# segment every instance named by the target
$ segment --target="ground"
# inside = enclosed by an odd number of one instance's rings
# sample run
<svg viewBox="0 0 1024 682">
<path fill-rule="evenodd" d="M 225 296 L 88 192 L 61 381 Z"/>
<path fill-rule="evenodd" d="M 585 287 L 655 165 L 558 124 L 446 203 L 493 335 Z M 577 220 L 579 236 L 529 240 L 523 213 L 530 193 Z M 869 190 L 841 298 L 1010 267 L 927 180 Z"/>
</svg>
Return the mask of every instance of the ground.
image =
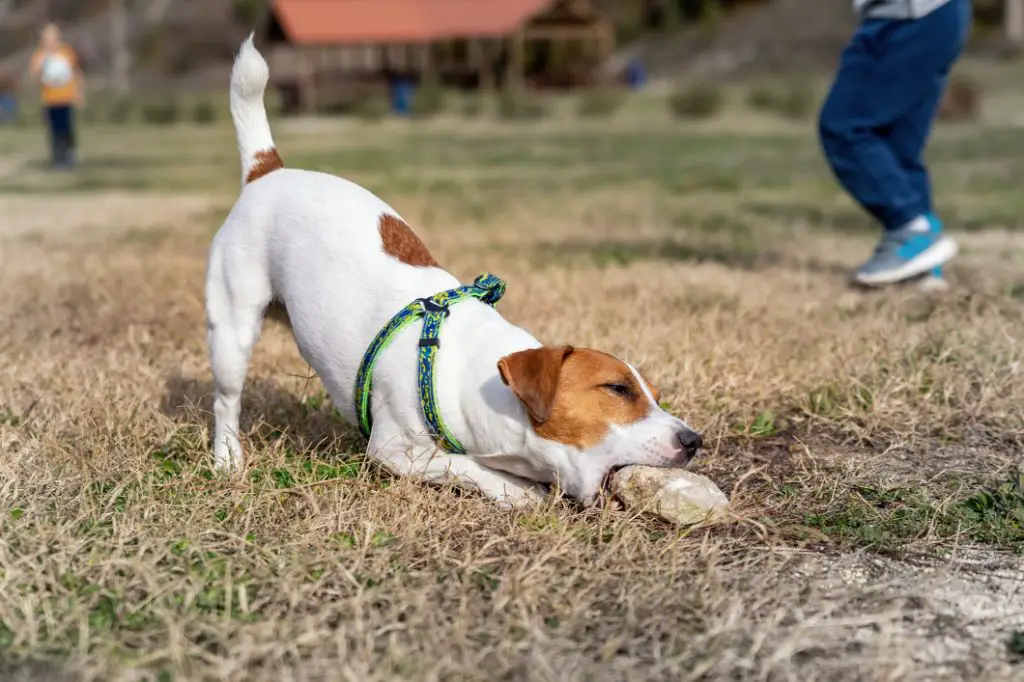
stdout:
<svg viewBox="0 0 1024 682">
<path fill-rule="evenodd" d="M 582 122 L 560 117 L 527 125 L 448 119 L 426 122 L 279 121 L 276 136 L 286 165 L 341 173 L 382 194 L 411 223 L 443 264 L 465 281 L 485 269 L 508 280 L 502 313 L 546 341 L 600 347 L 636 362 L 663 390 L 669 409 L 704 432 L 708 450 L 693 464 L 731 495 L 735 519 L 719 526 L 681 530 L 624 511 L 584 511 L 557 499 L 538 511 L 507 513 L 474 496 L 391 479 L 359 457 L 365 442 L 340 420 L 283 326 L 266 323 L 242 402 L 249 464 L 241 479 L 217 478 L 209 470 L 210 388 L 202 300 L 206 249 L 237 192 L 240 171 L 230 127 L 88 128 L 82 132 L 83 167 L 74 175 L 45 173 L 41 130 L 0 131 L 0 534 L 0 665 L 4 679 L 441 680 L 703 680 L 1024 679 L 1023 500 L 1016 471 L 1024 438 L 1024 324 L 1022 144 L 1014 106 L 992 107 L 982 123 L 941 127 L 931 149 L 939 209 L 963 247 L 944 296 L 925 295 L 912 288 L 871 294 L 848 289 L 845 274 L 870 252 L 877 230 L 835 186 L 819 155 L 811 122 L 778 121 L 731 110 L 713 122 L 671 122 L 660 105 L 640 101 L 611 121 Z"/>
</svg>

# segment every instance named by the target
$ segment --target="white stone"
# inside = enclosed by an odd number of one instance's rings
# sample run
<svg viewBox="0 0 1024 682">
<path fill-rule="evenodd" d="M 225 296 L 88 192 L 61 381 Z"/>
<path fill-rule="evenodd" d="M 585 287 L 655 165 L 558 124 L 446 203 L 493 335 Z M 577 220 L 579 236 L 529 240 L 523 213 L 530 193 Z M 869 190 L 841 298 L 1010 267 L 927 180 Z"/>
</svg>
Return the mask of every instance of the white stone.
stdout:
<svg viewBox="0 0 1024 682">
<path fill-rule="evenodd" d="M 680 469 L 639 466 L 627 466 L 615 473 L 610 480 L 610 491 L 629 509 L 637 509 L 654 514 L 677 525 L 693 525 L 701 522 L 718 520 L 725 516 L 729 507 L 729 499 L 712 480 L 702 475 Z"/>
<path fill-rule="evenodd" d="M 918 284 L 919 290 L 926 293 L 940 293 L 948 291 L 950 287 L 949 283 L 942 277 L 937 277 L 931 274 L 922 277 Z"/>
</svg>

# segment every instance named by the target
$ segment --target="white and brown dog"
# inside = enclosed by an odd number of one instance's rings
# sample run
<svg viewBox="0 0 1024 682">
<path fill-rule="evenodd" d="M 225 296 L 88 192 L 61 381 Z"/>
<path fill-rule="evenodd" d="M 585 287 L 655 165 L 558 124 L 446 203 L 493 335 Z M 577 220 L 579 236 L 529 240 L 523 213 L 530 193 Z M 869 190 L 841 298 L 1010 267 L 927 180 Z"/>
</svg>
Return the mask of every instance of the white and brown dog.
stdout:
<svg viewBox="0 0 1024 682">
<path fill-rule="evenodd" d="M 250 357 L 270 303 L 285 307 L 301 356 L 316 370 L 343 418 L 356 424 L 354 396 L 357 371 L 367 347 L 392 315 L 413 301 L 460 285 L 456 278 L 437 264 L 421 241 L 393 208 L 361 186 L 328 174 L 284 168 L 273 141 L 263 99 L 270 72 L 250 38 L 242 45 L 231 74 L 230 103 L 241 159 L 243 188 L 237 201 L 211 245 L 206 282 L 208 337 L 215 388 L 214 458 L 218 468 L 237 468 L 243 464 L 239 430 L 240 399 Z M 394 473 L 436 483 L 451 481 L 514 507 L 540 499 L 550 483 L 587 505 L 595 503 L 608 472 L 625 465 L 685 466 L 703 444 L 700 434 L 659 407 L 659 392 L 634 367 L 610 355 L 590 349 L 545 345 L 477 299 L 455 304 L 444 324 L 444 345 L 436 364 L 437 402 L 448 427 L 468 453 L 451 455 L 439 449 L 427 430 L 417 389 L 418 325 L 399 334 L 381 356 L 374 372 L 371 408 L 374 421 L 366 452 Z"/>
</svg>

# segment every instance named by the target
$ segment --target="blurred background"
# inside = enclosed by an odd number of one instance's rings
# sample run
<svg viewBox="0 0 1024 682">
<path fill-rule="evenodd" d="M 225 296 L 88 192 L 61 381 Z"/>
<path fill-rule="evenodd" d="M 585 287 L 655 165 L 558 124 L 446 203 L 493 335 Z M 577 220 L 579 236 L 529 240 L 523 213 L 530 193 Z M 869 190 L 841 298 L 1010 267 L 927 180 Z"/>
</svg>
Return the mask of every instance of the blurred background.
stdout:
<svg viewBox="0 0 1024 682">
<path fill-rule="evenodd" d="M 428 116 L 450 107 L 469 115 L 493 112 L 505 117 L 540 117 L 551 94 L 559 91 L 596 92 L 581 107 L 596 115 L 618 107 L 626 91 L 684 81 L 704 86 L 670 98 L 669 105 L 678 116 L 709 117 L 720 107 L 710 83 L 765 74 L 797 76 L 829 71 L 855 23 L 849 2 L 839 0 L 0 0 L 0 115 L 7 123 L 39 116 L 25 68 L 47 18 L 60 24 L 66 41 L 77 51 L 87 76 L 92 104 L 82 113 L 86 122 L 206 122 L 224 115 L 225 86 L 233 52 L 251 29 L 271 63 L 273 110 L 283 114 L 348 114 L 371 118 L 390 114 Z M 986 62 L 1016 56 L 1024 39 L 1024 4 L 1019 0 L 975 0 L 977 20 L 970 55 Z M 752 106 L 801 115 L 814 106 L 810 92 L 750 95 Z M 961 98 L 959 115 L 968 116 L 973 105 L 966 78 L 960 78 L 950 95 Z"/>
</svg>

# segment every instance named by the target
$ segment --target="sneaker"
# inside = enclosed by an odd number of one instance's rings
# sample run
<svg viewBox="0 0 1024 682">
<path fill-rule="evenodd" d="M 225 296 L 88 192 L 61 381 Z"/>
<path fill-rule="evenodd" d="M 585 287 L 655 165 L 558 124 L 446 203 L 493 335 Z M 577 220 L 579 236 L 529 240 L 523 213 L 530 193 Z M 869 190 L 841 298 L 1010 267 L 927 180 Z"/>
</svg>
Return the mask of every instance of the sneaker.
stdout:
<svg viewBox="0 0 1024 682">
<path fill-rule="evenodd" d="M 955 256 L 958 250 L 956 242 L 950 238 L 942 235 L 942 224 L 933 214 L 915 219 L 900 229 L 886 232 L 871 258 L 855 272 L 854 278 L 857 283 L 868 286 L 875 286 L 891 284 L 914 278 L 934 270 L 941 276 L 941 266 Z"/>
</svg>

